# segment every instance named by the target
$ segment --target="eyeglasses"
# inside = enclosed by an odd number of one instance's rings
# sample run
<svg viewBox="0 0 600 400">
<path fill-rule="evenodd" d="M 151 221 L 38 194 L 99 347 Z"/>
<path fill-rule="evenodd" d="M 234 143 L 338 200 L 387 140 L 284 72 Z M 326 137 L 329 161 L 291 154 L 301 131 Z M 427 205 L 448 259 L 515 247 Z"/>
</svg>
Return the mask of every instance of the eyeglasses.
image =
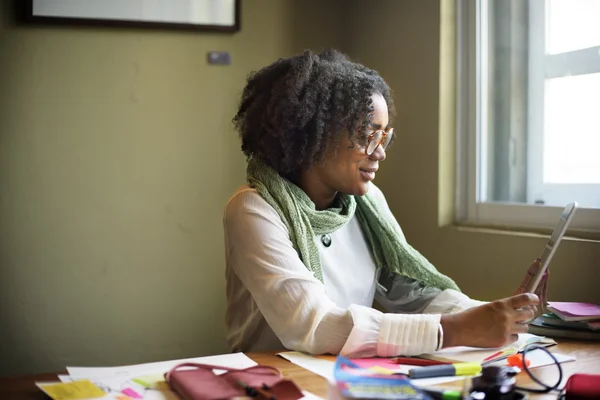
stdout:
<svg viewBox="0 0 600 400">
<path fill-rule="evenodd" d="M 365 148 L 365 154 L 368 156 L 372 155 L 380 144 L 384 150 L 387 148 L 390 143 L 394 133 L 394 128 L 390 128 L 386 131 L 382 130 L 378 130 L 374 132 L 369 135 L 367 140 L 367 144 Z"/>
</svg>

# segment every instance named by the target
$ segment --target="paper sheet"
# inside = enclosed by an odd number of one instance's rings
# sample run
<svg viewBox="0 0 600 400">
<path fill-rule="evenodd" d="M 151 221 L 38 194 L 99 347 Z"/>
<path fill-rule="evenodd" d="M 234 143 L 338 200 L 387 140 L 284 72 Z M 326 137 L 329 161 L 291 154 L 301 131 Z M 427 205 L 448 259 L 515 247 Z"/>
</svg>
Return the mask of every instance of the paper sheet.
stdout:
<svg viewBox="0 0 600 400">
<path fill-rule="evenodd" d="M 333 377 L 334 363 L 333 361 L 321 359 L 299 352 L 283 352 L 277 354 L 289 361 L 325 378 L 331 383 L 335 382 Z M 424 378 L 426 379 L 411 380 L 413 384 L 420 387 L 455 381 L 463 379 L 465 377 L 455 377 Z M 410 369 L 422 367 L 397 364 L 393 370 L 394 372 L 403 373 L 407 373 Z"/>
<path fill-rule="evenodd" d="M 506 354 L 515 354 L 529 344 L 535 343 L 544 346 L 552 345 L 557 343 L 553 339 L 526 333 L 528 334 L 520 334 L 517 341 L 503 348 L 495 348 L 491 349 L 462 346 L 451 347 L 445 348 L 434 353 L 423 355 L 421 357 L 428 359 L 448 361 L 449 362 L 474 362 L 481 363 L 489 356 L 491 356 L 503 350 L 513 350 Z"/>
<path fill-rule="evenodd" d="M 50 397 L 55 400 L 95 399 L 104 398 L 108 395 L 98 387 L 88 380 L 81 380 L 79 381 L 66 383 L 58 382 L 51 382 L 45 383 L 41 382 L 37 382 L 36 385 Z"/>
<path fill-rule="evenodd" d="M 317 358 L 301 352 L 283 352 L 277 354 L 289 361 L 325 378 L 331 383 L 335 382 L 333 377 L 334 361 Z M 387 359 L 382 359 L 381 364 L 372 359 L 357 363 L 363 368 L 382 367 L 398 373 L 407 374 L 410 369 L 423 368 L 418 366 L 398 364 L 393 364 Z M 531 363 L 529 368 L 533 368 L 550 365 L 554 362 L 543 350 L 538 350 L 527 351 L 527 358 Z M 451 377 L 441 377 L 433 378 L 413 379 L 412 382 L 415 386 L 423 387 L 465 379 L 467 377 L 456 376 Z M 552 353 L 560 363 L 575 361 L 574 357 L 556 353 Z M 501 360 L 489 365 L 497 365 L 502 366 L 506 365 L 506 360 Z"/>
<path fill-rule="evenodd" d="M 160 376 L 176 365 L 186 362 L 196 362 L 234 368 L 247 368 L 258 364 L 242 353 L 229 354 L 185 359 L 116 367 L 66 367 L 70 375 L 60 375 L 59 379 L 64 382 L 78 381 L 82 379 L 88 379 L 99 388 L 109 394 L 109 399 L 117 399 L 126 395 L 132 399 L 155 400 L 179 400 L 178 396 L 168 388 L 167 384 L 161 384 Z M 216 373 L 223 372 L 215 369 Z"/>
<path fill-rule="evenodd" d="M 527 351 L 526 358 L 528 360 L 531 362 L 529 368 L 534 368 L 548 365 L 552 365 L 554 362 L 551 357 L 542 350 L 536 349 L 531 351 Z M 571 356 L 566 355 L 552 352 L 552 355 L 556 358 L 559 363 L 571 362 L 576 360 L 576 358 Z M 495 365 L 502 366 L 506 365 L 506 360 L 500 360 L 488 365 Z"/>
<path fill-rule="evenodd" d="M 161 372 L 166 372 L 174 366 L 186 362 L 195 362 L 233 368 L 247 368 L 258 364 L 242 353 L 234 353 L 221 355 L 200 357 L 141 364 L 127 366 L 111 367 L 67 367 L 67 371 L 71 377 L 84 377 L 88 378 L 100 376 L 103 377 L 114 377 L 128 375 L 139 375 L 150 374 L 156 371 Z"/>
</svg>

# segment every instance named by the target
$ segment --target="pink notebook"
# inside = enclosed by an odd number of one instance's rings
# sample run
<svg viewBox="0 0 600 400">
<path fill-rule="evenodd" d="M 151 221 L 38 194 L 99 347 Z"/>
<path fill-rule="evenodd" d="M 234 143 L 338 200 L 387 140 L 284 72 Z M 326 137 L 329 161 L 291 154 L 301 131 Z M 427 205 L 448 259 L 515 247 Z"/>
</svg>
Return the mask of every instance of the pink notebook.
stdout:
<svg viewBox="0 0 600 400">
<path fill-rule="evenodd" d="M 548 309 L 562 319 L 566 321 L 588 321 L 597 319 L 600 320 L 600 306 L 591 303 L 571 302 L 548 302 Z"/>
</svg>

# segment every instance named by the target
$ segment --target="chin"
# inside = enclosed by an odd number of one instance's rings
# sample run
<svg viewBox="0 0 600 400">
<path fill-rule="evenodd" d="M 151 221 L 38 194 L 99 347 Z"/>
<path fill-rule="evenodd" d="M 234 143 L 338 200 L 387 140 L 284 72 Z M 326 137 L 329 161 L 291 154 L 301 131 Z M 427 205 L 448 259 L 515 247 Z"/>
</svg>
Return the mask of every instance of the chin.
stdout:
<svg viewBox="0 0 600 400">
<path fill-rule="evenodd" d="M 362 196 L 366 195 L 370 188 L 370 182 L 365 182 L 367 183 L 361 182 L 355 189 L 352 194 L 356 196 Z"/>
</svg>

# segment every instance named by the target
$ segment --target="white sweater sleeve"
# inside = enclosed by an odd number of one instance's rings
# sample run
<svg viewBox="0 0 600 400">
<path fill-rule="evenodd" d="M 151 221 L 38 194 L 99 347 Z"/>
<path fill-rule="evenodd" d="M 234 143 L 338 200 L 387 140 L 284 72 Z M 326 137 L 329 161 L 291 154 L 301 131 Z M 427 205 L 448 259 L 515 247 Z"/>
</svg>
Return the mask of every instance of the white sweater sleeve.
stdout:
<svg viewBox="0 0 600 400">
<path fill-rule="evenodd" d="M 316 354 L 330 353 L 356 357 L 408 355 L 415 355 L 435 351 L 440 314 L 384 314 L 372 308 L 353 304 L 346 309 L 339 307 L 327 296 L 324 285 L 304 266 L 290 240 L 287 228 L 275 210 L 254 190 L 249 189 L 240 192 L 229 201 L 225 211 L 224 221 L 227 263 L 250 293 L 268 324 L 286 348 Z"/>
</svg>

